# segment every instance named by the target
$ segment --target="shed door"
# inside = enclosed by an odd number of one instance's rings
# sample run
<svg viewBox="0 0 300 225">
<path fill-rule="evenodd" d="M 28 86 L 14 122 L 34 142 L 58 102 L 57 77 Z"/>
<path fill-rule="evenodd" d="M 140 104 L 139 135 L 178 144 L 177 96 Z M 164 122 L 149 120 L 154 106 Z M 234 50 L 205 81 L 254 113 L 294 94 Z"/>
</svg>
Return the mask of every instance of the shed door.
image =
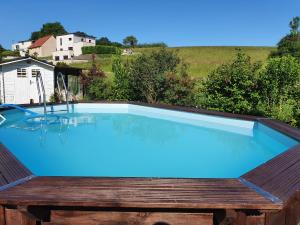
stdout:
<svg viewBox="0 0 300 225">
<path fill-rule="evenodd" d="M 32 99 L 34 103 L 39 103 L 39 98 L 37 86 L 36 79 L 37 74 L 42 72 L 39 70 L 41 69 L 36 68 L 32 68 L 30 72 L 30 99 Z"/>
<path fill-rule="evenodd" d="M 30 85 L 29 70 L 25 68 L 18 68 L 17 71 L 17 76 L 15 82 L 15 90 L 14 103 L 17 104 L 26 104 L 30 103 L 29 93 L 30 89 Z"/>
</svg>

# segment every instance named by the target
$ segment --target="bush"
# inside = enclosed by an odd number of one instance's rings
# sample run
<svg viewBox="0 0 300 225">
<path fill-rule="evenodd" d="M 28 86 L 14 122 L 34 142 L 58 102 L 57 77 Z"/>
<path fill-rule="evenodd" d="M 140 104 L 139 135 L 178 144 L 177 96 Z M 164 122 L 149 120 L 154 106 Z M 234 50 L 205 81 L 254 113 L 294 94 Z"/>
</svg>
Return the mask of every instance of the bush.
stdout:
<svg viewBox="0 0 300 225">
<path fill-rule="evenodd" d="M 101 45 L 98 45 L 94 46 L 90 46 L 82 47 L 82 53 L 85 54 L 120 54 L 121 52 L 119 48 L 112 46 Z"/>
<path fill-rule="evenodd" d="M 112 93 L 111 86 L 104 77 L 94 77 L 90 85 L 88 87 L 87 93 L 89 98 L 93 100 L 107 100 L 111 98 Z"/>
<path fill-rule="evenodd" d="M 190 106 L 194 105 L 194 96 L 195 82 L 187 73 L 187 67 L 184 63 L 182 66 L 182 71 L 178 74 L 168 74 L 166 77 L 166 83 L 164 95 L 162 101 L 163 102 L 168 104 L 184 106 Z"/>
<path fill-rule="evenodd" d="M 238 52 L 233 62 L 221 66 L 209 74 L 208 78 L 202 84 L 201 88 L 204 93 L 200 95 L 200 100 L 197 101 L 201 103 L 200 107 L 228 112 L 246 114 L 252 114 L 256 112 L 256 106 L 259 99 L 257 91 L 257 83 L 256 76 L 260 67 L 260 65 L 256 63 L 252 64 L 249 57 L 242 53 Z"/>
<path fill-rule="evenodd" d="M 120 57 L 116 57 L 113 61 L 112 66 L 112 70 L 115 76 L 114 77 L 114 87 L 113 85 L 114 99 L 117 100 L 130 100 L 133 95 L 132 92 L 130 85 L 131 80 L 130 79 L 130 74 L 128 68 L 127 70 L 128 64 L 124 65 Z"/>
<path fill-rule="evenodd" d="M 2 52 L 1 51 L 1 55 L 2 57 L 13 56 L 19 57 L 20 55 L 19 56 L 19 51 L 16 51 L 6 50 Z"/>
<path fill-rule="evenodd" d="M 258 109 L 261 113 L 265 115 L 294 125 L 298 124 L 299 119 L 300 93 L 300 64 L 297 59 L 291 56 L 284 56 L 282 57 L 269 59 L 266 65 L 260 73 L 259 80 L 259 91 L 260 101 L 258 105 Z"/>
</svg>

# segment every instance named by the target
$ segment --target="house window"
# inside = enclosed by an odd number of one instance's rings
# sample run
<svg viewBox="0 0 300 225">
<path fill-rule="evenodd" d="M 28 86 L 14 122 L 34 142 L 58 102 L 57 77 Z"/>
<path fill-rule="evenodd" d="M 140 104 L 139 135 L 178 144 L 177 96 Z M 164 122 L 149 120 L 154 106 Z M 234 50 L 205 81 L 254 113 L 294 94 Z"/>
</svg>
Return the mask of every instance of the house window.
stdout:
<svg viewBox="0 0 300 225">
<path fill-rule="evenodd" d="M 18 68 L 17 71 L 17 77 L 20 78 L 26 78 L 27 77 L 27 73 L 26 69 L 22 68 Z"/>
<path fill-rule="evenodd" d="M 16 45 L 16 50 L 19 50 L 19 45 Z"/>
<path fill-rule="evenodd" d="M 72 41 L 72 38 L 69 38 L 69 41 Z"/>
<path fill-rule="evenodd" d="M 32 77 L 36 77 L 39 73 L 40 75 L 40 69 L 32 69 Z"/>
<path fill-rule="evenodd" d="M 73 50 L 73 47 L 68 47 L 68 50 Z"/>
<path fill-rule="evenodd" d="M 65 55 L 63 56 L 64 60 L 67 60 L 69 58 L 67 57 L 69 56 Z"/>
<path fill-rule="evenodd" d="M 89 40 L 89 43 L 91 43 L 91 40 Z"/>
<path fill-rule="evenodd" d="M 82 43 L 84 40 L 84 38 L 81 38 Z"/>
<path fill-rule="evenodd" d="M 59 61 L 60 60 L 59 56 L 55 56 L 55 61 Z"/>
<path fill-rule="evenodd" d="M 60 51 L 63 51 L 63 48 L 60 48 Z"/>
<path fill-rule="evenodd" d="M 62 47 L 62 38 L 60 38 L 60 44 Z"/>
</svg>

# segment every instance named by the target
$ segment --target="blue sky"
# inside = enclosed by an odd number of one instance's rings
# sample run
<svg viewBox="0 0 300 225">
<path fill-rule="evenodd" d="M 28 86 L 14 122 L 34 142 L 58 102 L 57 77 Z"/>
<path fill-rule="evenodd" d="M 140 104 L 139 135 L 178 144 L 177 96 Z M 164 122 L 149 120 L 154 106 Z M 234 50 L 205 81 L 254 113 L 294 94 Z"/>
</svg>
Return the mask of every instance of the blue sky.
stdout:
<svg viewBox="0 0 300 225">
<path fill-rule="evenodd" d="M 289 32 L 288 24 L 292 17 L 300 15 L 300 0 L 294 0 L 71 0 L 6 0 L 1 2 L 0 37 L 0 44 L 8 48 L 13 41 L 28 39 L 31 32 L 39 29 L 43 23 L 58 21 L 62 23 L 69 32 L 82 31 L 97 37 L 106 36 L 115 41 L 122 41 L 125 36 L 134 34 L 141 43 L 149 42 L 164 42 L 171 46 L 194 46 L 203 45 L 207 46 L 224 45 L 257 46 L 274 46 L 282 36 Z"/>
</svg>

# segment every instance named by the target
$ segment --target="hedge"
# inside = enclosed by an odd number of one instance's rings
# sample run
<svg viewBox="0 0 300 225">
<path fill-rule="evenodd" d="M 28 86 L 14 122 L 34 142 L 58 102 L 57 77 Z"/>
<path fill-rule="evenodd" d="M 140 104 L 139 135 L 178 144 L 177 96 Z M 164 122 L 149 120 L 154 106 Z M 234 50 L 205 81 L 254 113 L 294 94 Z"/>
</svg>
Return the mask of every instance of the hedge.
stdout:
<svg viewBox="0 0 300 225">
<path fill-rule="evenodd" d="M 85 54 L 116 54 L 120 54 L 121 52 L 119 48 L 113 46 L 97 45 L 96 46 L 92 46 L 82 47 L 82 53 Z"/>
</svg>

